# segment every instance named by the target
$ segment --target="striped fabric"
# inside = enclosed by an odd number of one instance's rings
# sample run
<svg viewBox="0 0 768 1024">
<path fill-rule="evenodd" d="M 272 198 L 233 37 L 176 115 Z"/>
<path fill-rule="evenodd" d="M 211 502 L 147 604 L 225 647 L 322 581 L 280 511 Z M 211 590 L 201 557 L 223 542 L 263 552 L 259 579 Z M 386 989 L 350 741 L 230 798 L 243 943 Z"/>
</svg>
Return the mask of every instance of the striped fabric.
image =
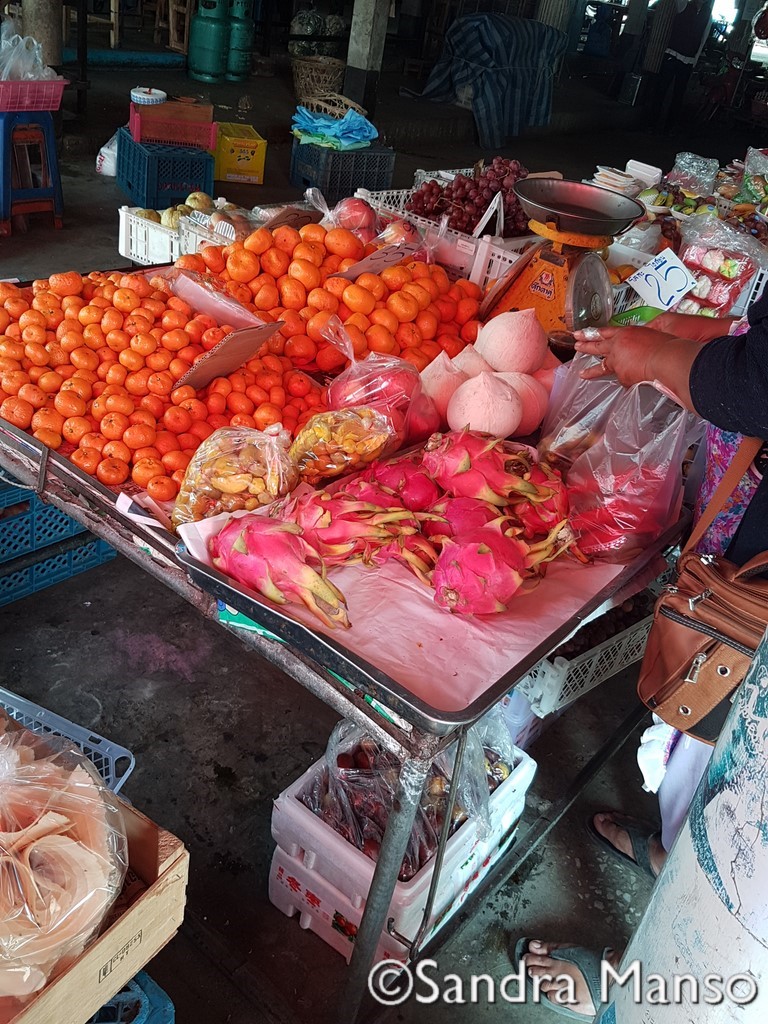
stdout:
<svg viewBox="0 0 768 1024">
<path fill-rule="evenodd" d="M 511 136 L 517 136 L 525 127 L 547 125 L 550 119 L 554 73 L 557 60 L 565 51 L 567 37 L 563 32 L 537 21 L 494 14 L 478 14 L 457 19 L 446 32 L 442 57 L 430 75 L 422 97 L 439 102 L 451 102 L 472 86 L 472 108 L 482 148 L 497 149 Z"/>
</svg>

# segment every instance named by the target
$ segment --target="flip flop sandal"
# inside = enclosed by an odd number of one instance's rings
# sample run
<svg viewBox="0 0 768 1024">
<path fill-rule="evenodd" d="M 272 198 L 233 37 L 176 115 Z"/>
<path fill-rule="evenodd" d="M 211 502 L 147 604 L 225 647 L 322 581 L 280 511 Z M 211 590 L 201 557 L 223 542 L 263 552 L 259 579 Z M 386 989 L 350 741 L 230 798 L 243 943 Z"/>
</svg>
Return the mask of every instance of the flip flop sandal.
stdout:
<svg viewBox="0 0 768 1024">
<path fill-rule="evenodd" d="M 560 1004 L 542 993 L 539 1001 L 541 1005 L 565 1017 L 576 1020 L 592 1023 L 599 1014 L 602 1006 L 601 999 L 601 965 L 611 947 L 606 947 L 601 954 L 587 948 L 578 946 L 569 946 L 556 949 L 547 954 L 551 959 L 569 963 L 577 967 L 584 977 L 591 998 L 595 1007 L 595 1014 L 585 1014 L 574 1011 L 565 1004 Z M 514 950 L 513 961 L 515 968 L 519 970 L 522 958 L 529 952 L 530 937 L 523 937 L 517 943 Z M 534 999 L 535 993 L 532 978 L 525 972 L 526 992 L 532 1003 Z"/>
<path fill-rule="evenodd" d="M 660 837 L 660 832 L 651 826 L 617 813 L 611 812 L 602 813 L 610 813 L 615 824 L 626 831 L 629 837 L 633 853 L 633 857 L 620 850 L 595 828 L 594 821 L 594 815 L 588 819 L 586 824 L 588 830 L 594 839 L 616 858 L 622 860 L 630 865 L 643 875 L 655 881 L 657 877 L 652 868 L 651 864 L 649 847 L 652 839 Z"/>
</svg>

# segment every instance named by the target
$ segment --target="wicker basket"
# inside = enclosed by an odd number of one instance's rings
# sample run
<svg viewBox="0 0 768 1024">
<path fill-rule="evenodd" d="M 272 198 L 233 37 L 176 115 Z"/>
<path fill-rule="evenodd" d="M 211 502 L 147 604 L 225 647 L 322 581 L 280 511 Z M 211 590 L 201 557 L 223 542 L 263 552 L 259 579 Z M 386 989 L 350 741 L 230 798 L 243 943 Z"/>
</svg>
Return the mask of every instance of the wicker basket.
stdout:
<svg viewBox="0 0 768 1024">
<path fill-rule="evenodd" d="M 367 111 L 350 99 L 337 93 L 330 94 L 308 98 L 302 104 L 311 112 L 324 114 L 337 119 L 342 119 L 350 109 L 364 117 L 367 115 Z"/>
<path fill-rule="evenodd" d="M 325 56 L 292 57 L 292 67 L 295 93 L 299 102 L 304 104 L 306 100 L 316 97 L 336 93 L 342 87 L 346 65 L 344 61 L 336 58 Z"/>
</svg>

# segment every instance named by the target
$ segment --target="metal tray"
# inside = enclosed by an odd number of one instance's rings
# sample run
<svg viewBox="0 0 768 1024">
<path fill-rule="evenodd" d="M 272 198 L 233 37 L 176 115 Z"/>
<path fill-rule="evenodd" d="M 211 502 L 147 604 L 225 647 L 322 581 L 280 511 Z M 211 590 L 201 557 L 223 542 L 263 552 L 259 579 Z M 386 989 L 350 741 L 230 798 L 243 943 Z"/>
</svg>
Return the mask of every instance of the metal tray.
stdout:
<svg viewBox="0 0 768 1024">
<path fill-rule="evenodd" d="M 601 187 L 564 179 L 544 178 L 527 178 L 516 183 L 513 188 L 526 215 L 542 223 L 554 223 L 556 230 L 592 235 L 617 235 L 646 212 L 642 204 L 620 193 Z"/>
</svg>

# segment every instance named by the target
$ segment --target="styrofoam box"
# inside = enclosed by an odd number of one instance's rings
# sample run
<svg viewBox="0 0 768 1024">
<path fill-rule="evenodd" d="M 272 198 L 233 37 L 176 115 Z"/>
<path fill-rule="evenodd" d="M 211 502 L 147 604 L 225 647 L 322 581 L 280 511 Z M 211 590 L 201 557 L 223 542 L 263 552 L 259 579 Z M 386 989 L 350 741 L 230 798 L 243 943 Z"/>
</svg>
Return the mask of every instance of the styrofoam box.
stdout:
<svg viewBox="0 0 768 1024">
<path fill-rule="evenodd" d="M 135 209 L 124 206 L 119 209 L 119 229 L 118 250 L 120 254 L 135 263 L 146 265 L 159 265 L 173 263 L 180 255 L 180 236 L 179 232 L 138 216 Z"/>
<path fill-rule="evenodd" d="M 375 863 L 342 837 L 297 798 L 323 769 L 322 762 L 318 762 L 278 796 L 273 805 L 272 835 L 278 846 L 323 878 L 342 893 L 356 909 L 364 906 L 375 870 Z M 516 750 L 516 764 L 511 774 L 490 796 L 491 833 L 488 838 L 478 839 L 476 821 L 471 817 L 450 837 L 446 847 L 440 883 L 435 901 L 435 912 L 440 914 L 460 891 L 477 863 L 508 833 L 522 814 L 526 793 L 534 778 L 537 763 L 521 750 Z M 404 925 L 396 924 L 397 929 L 406 934 L 407 923 L 420 917 L 426 903 L 434 862 L 433 857 L 409 882 L 397 882 L 391 908 L 393 916 Z"/>
<path fill-rule="evenodd" d="M 289 918 L 298 914 L 301 927 L 312 930 L 349 961 L 352 955 L 354 939 L 364 911 L 364 903 L 353 901 L 316 870 L 307 867 L 306 858 L 293 857 L 278 845 L 273 856 L 269 882 L 269 900 Z M 494 829 L 489 840 L 476 842 L 465 858 L 451 869 L 444 865 L 425 941 L 433 936 L 462 905 L 489 871 L 507 851 L 515 838 L 518 823 L 524 809 L 525 798 L 523 793 L 502 813 L 501 820 L 508 823 L 501 834 Z M 397 883 L 387 918 L 393 919 L 393 929 L 409 940 L 414 939 L 420 927 L 431 878 L 431 871 L 428 864 L 410 883 Z M 377 949 L 376 960 L 393 959 L 405 962 L 408 958 L 407 948 L 384 929 Z M 467 821 L 449 843 L 469 828 Z M 342 840 L 345 846 L 357 852 Z"/>
</svg>

